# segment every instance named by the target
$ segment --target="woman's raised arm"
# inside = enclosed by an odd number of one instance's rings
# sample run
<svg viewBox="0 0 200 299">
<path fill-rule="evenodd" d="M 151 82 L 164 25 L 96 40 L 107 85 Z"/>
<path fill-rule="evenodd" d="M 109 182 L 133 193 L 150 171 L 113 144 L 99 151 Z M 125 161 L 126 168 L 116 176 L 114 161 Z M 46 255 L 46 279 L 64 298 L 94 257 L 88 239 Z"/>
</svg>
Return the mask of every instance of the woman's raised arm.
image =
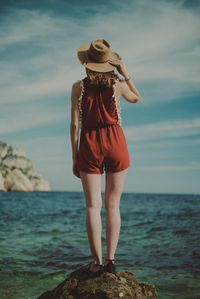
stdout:
<svg viewBox="0 0 200 299">
<path fill-rule="evenodd" d="M 134 103 L 139 101 L 140 97 L 139 91 L 137 89 L 131 79 L 131 77 L 128 72 L 124 63 L 122 60 L 109 60 L 109 63 L 117 66 L 117 71 L 123 76 L 125 80 L 124 82 L 120 82 L 120 94 L 129 102 Z"/>
</svg>

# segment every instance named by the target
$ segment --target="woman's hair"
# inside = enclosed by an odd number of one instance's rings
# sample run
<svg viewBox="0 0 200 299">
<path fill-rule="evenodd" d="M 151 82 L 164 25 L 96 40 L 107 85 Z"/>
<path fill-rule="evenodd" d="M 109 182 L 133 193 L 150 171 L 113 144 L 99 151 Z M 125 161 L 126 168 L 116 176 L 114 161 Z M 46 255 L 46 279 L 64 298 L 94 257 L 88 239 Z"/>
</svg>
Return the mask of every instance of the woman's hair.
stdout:
<svg viewBox="0 0 200 299">
<path fill-rule="evenodd" d="M 93 71 L 89 69 L 86 68 L 86 73 L 89 79 L 89 84 L 95 86 L 104 86 L 111 87 L 112 84 L 114 84 L 116 79 L 120 80 L 121 81 L 117 74 L 113 71 L 107 72 L 99 72 Z"/>
</svg>

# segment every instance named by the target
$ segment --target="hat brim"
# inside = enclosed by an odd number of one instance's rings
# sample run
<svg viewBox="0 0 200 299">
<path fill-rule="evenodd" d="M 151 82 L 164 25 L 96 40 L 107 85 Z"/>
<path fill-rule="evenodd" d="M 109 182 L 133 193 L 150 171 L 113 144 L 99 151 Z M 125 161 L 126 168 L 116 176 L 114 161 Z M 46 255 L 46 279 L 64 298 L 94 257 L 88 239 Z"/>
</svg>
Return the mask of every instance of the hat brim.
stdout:
<svg viewBox="0 0 200 299">
<path fill-rule="evenodd" d="M 108 72 L 112 71 L 117 67 L 115 66 L 110 64 L 109 62 L 97 63 L 91 60 L 88 56 L 88 52 L 90 45 L 86 44 L 83 44 L 78 48 L 77 53 L 78 58 L 82 65 L 91 70 L 99 72 Z M 121 58 L 117 53 L 113 52 L 111 52 L 110 55 L 110 59 L 121 59 Z"/>
</svg>

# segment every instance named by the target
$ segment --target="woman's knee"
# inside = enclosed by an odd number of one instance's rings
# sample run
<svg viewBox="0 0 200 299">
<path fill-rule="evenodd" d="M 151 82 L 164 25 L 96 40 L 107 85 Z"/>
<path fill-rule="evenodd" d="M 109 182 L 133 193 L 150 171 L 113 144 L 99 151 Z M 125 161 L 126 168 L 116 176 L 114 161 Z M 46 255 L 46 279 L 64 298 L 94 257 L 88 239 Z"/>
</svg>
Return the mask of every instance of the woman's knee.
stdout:
<svg viewBox="0 0 200 299">
<path fill-rule="evenodd" d="M 102 203 L 88 203 L 90 204 L 86 204 L 86 209 L 89 210 L 93 209 L 94 210 L 101 210 L 102 208 Z"/>
<path fill-rule="evenodd" d="M 86 196 L 86 208 L 89 209 L 97 209 L 101 210 L 102 206 L 102 199 L 101 195 L 97 196 Z"/>
<path fill-rule="evenodd" d="M 106 194 L 105 196 L 104 205 L 105 203 L 105 208 L 106 210 L 113 209 L 119 209 L 120 201 L 121 194 L 115 193 L 117 194 L 113 193 L 115 194 L 111 193 L 113 194 Z"/>
</svg>

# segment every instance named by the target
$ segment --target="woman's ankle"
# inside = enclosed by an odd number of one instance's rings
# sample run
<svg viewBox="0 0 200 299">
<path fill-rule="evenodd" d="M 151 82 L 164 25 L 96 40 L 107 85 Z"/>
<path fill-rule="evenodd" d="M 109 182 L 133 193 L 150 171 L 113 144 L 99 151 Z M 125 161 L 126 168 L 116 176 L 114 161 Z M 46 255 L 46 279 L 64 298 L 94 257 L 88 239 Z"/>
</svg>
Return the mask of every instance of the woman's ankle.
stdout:
<svg viewBox="0 0 200 299">
<path fill-rule="evenodd" d="M 98 260 L 93 260 L 93 264 L 98 264 L 99 265 L 100 264 L 101 266 L 102 263 L 103 262 L 99 260 L 97 261 Z"/>
<path fill-rule="evenodd" d="M 106 256 L 105 260 L 105 264 L 106 266 L 109 262 L 111 260 L 114 265 L 115 260 L 113 256 L 113 258 L 107 258 Z"/>
</svg>

